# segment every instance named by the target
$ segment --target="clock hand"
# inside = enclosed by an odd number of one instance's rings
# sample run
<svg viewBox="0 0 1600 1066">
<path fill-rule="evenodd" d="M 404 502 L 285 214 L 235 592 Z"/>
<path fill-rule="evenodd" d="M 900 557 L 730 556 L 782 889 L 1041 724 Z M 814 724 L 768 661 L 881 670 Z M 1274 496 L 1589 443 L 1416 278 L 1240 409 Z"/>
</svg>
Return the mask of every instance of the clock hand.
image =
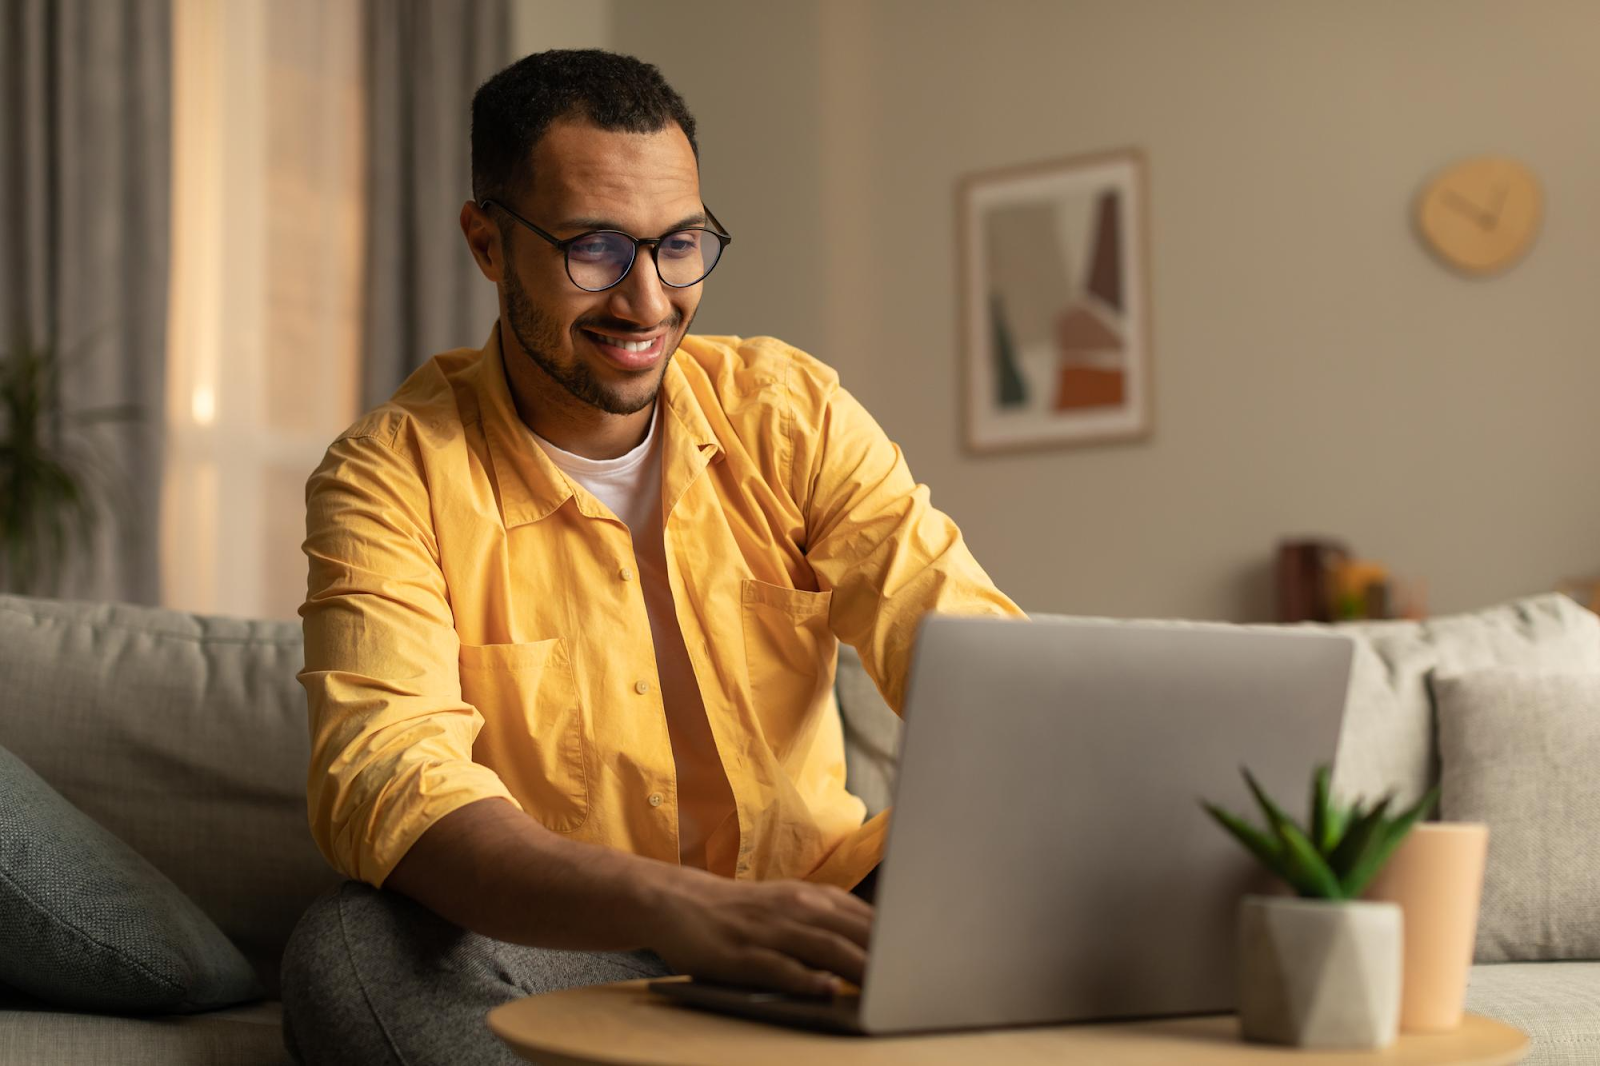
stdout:
<svg viewBox="0 0 1600 1066">
<path fill-rule="evenodd" d="M 1442 198 L 1444 202 L 1456 208 L 1457 211 L 1470 217 L 1482 228 L 1491 228 L 1495 220 L 1487 217 L 1485 212 L 1475 204 L 1467 200 L 1452 189 L 1443 190 Z"/>
<path fill-rule="evenodd" d="M 1502 181 L 1497 185 L 1495 200 L 1491 215 L 1490 228 L 1493 228 L 1497 224 L 1503 208 L 1507 194 L 1509 185 L 1509 181 Z"/>
</svg>

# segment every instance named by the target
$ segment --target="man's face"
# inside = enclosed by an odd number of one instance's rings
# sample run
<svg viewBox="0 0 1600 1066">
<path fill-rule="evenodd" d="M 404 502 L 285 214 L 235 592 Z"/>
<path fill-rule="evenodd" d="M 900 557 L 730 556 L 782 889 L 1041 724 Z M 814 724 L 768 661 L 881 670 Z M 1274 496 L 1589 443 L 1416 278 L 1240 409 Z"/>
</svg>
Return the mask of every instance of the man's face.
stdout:
<svg viewBox="0 0 1600 1066">
<path fill-rule="evenodd" d="M 569 279 L 561 250 L 502 215 L 501 231 L 510 237 L 501 287 L 504 315 L 519 345 L 549 379 L 583 404 L 611 414 L 632 414 L 652 404 L 669 360 L 690 325 L 701 296 L 701 285 L 676 289 L 662 284 L 648 247 L 640 248 L 628 275 L 614 287 L 596 293 L 582 290 Z M 637 237 L 659 237 L 686 225 L 704 225 L 697 164 L 687 139 L 675 123 L 649 134 L 606 131 L 578 121 L 559 121 L 551 125 L 533 151 L 533 189 L 519 199 L 512 193 L 510 208 L 561 240 L 595 229 L 616 229 Z"/>
</svg>

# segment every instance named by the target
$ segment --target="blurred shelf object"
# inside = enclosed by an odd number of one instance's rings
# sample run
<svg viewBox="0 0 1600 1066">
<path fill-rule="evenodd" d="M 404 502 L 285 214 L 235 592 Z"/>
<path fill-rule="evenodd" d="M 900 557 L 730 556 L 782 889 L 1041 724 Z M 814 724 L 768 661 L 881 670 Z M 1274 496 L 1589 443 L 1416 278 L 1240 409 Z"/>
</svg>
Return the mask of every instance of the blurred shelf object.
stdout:
<svg viewBox="0 0 1600 1066">
<path fill-rule="evenodd" d="M 1591 577 L 1566 579 L 1559 583 L 1558 590 L 1592 611 L 1600 613 L 1600 576 L 1589 576 Z"/>
<path fill-rule="evenodd" d="M 1277 556 L 1277 621 L 1281 623 L 1425 618 L 1426 614 L 1426 587 L 1422 581 L 1402 581 L 1383 563 L 1354 558 L 1345 543 L 1330 539 L 1298 538 L 1279 541 Z"/>
<path fill-rule="evenodd" d="M 1277 550 L 1277 622 L 1284 623 L 1308 621 L 1329 622 L 1334 619 L 1334 576 L 1342 564 L 1349 560 L 1350 554 L 1345 545 L 1334 540 L 1302 538 L 1281 540 Z"/>
</svg>

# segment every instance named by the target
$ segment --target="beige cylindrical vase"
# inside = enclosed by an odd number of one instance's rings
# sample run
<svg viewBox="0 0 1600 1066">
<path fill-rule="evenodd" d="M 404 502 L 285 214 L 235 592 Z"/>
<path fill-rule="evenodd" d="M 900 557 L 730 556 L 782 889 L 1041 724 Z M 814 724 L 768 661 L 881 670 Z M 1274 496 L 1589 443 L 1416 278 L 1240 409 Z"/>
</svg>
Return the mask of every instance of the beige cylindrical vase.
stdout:
<svg viewBox="0 0 1600 1066">
<path fill-rule="evenodd" d="M 1472 963 L 1488 839 L 1488 826 L 1481 823 L 1419 823 L 1410 831 L 1364 894 L 1363 899 L 1399 903 L 1404 914 L 1404 967 L 1400 1028 L 1407 1032 L 1441 1032 L 1456 1029 L 1462 1021 L 1467 981 Z"/>
</svg>

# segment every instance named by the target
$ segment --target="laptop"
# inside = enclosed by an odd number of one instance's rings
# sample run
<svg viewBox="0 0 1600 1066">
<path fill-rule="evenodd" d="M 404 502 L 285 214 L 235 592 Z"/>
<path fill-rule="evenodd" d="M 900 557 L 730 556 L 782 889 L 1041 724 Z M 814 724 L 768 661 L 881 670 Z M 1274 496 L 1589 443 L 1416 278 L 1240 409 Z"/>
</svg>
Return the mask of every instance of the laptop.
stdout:
<svg viewBox="0 0 1600 1066">
<path fill-rule="evenodd" d="M 1200 808 L 1201 797 L 1245 814 L 1255 810 L 1239 770 L 1246 765 L 1271 795 L 1298 797 L 1307 791 L 1314 765 L 1333 762 L 1347 691 L 1353 642 L 1327 632 L 1098 622 L 1074 619 L 1024 620 L 928 616 L 919 629 L 908 688 L 894 812 L 879 873 L 866 973 L 860 993 L 813 999 L 679 979 L 651 983 L 652 990 L 693 1006 L 829 1031 L 881 1034 L 1218 1013 L 1235 1009 L 1235 915 L 1240 895 L 1264 887 L 1255 862 Z"/>
</svg>

